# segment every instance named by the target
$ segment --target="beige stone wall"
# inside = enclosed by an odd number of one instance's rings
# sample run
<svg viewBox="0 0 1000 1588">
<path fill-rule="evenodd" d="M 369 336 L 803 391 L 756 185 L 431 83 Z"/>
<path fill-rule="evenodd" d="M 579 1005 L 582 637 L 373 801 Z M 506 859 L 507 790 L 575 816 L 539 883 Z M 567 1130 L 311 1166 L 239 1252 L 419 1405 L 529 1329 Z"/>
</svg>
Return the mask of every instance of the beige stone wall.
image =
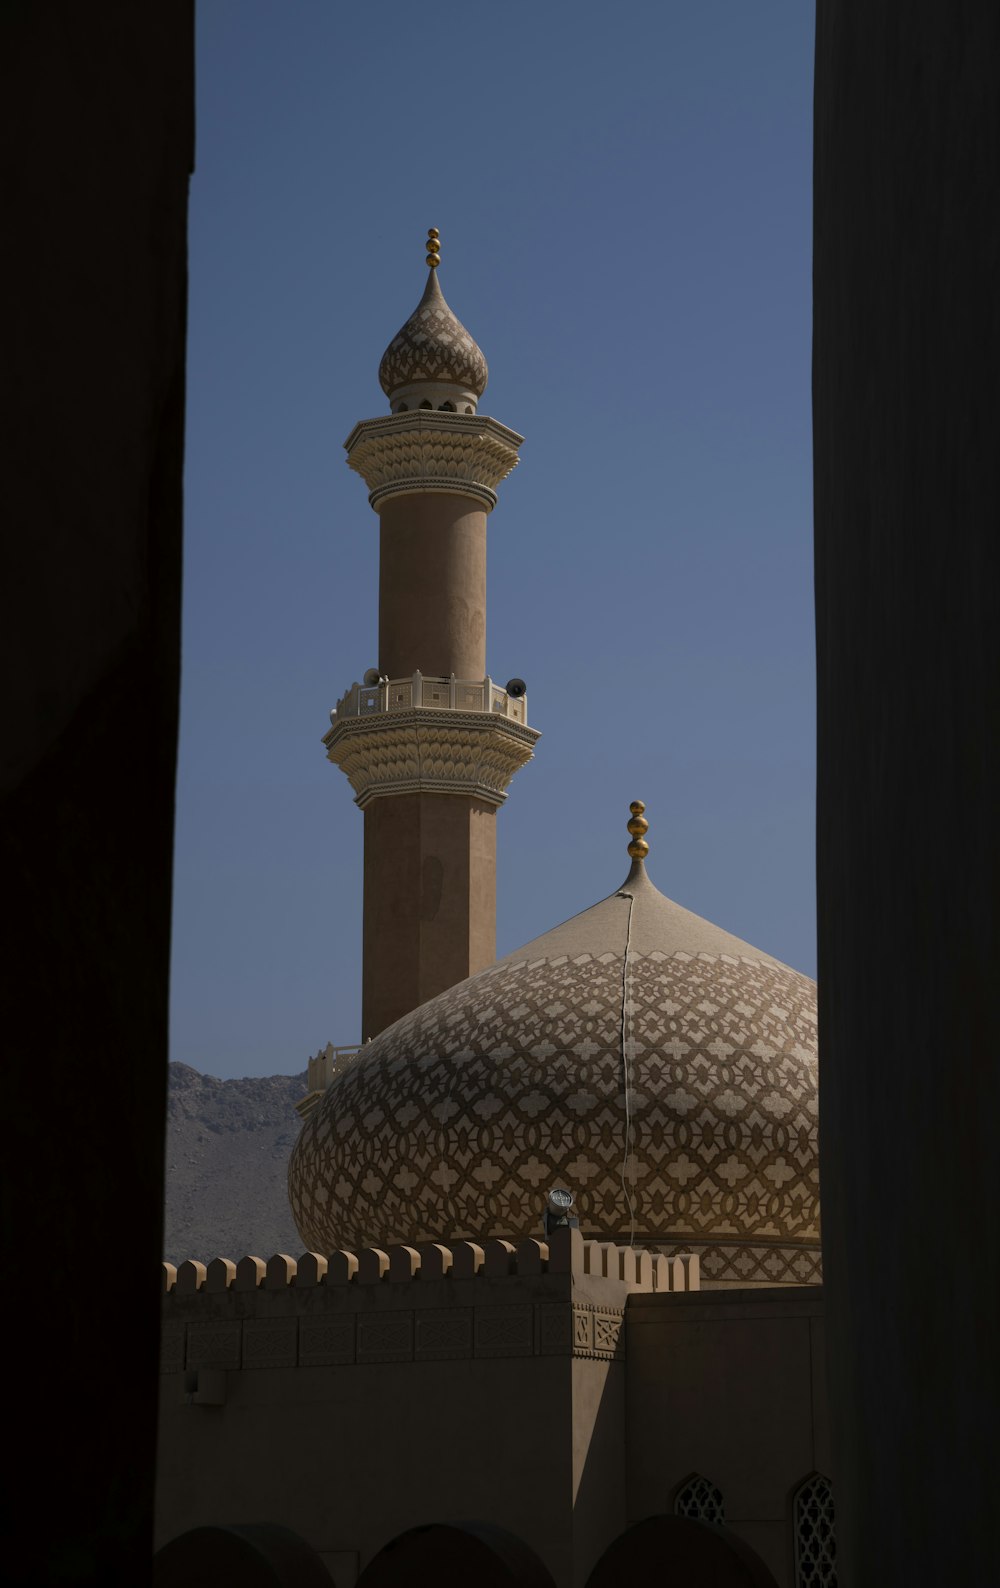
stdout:
<svg viewBox="0 0 1000 1588">
<path fill-rule="evenodd" d="M 624 1403 L 624 1306 L 631 1292 L 691 1282 L 685 1266 L 590 1244 L 567 1230 L 556 1241 L 461 1243 L 420 1252 L 407 1248 L 322 1259 L 183 1265 L 164 1298 L 157 1539 L 160 1544 L 188 1528 L 221 1520 L 269 1520 L 292 1528 L 329 1560 L 341 1587 L 394 1535 L 432 1519 L 479 1518 L 511 1530 L 537 1550 L 563 1588 L 580 1583 L 625 1514 L 620 1413 Z M 594 1508 L 577 1540 L 573 1504 L 589 1487 L 581 1481 L 592 1426 L 614 1402 L 620 1423 L 603 1421 L 603 1452 L 616 1486 L 612 1504 Z"/>
<path fill-rule="evenodd" d="M 626 1363 L 575 1359 L 572 1364 L 572 1528 L 574 1575 L 569 1580 L 583 1588 L 590 1571 L 609 1543 L 624 1530 L 628 1520 L 625 1452 L 626 1444 Z"/>
<path fill-rule="evenodd" d="M 832 1477 L 823 1349 L 822 1291 L 814 1286 L 798 1289 L 709 1292 L 635 1297 L 628 1309 L 627 1418 L 629 1521 L 671 1508 L 676 1488 L 695 1471 L 711 1479 L 723 1494 L 726 1523 L 759 1553 L 782 1587 L 793 1583 L 792 1493 L 813 1470 Z"/>
<path fill-rule="evenodd" d="M 496 1359 L 492 1360 L 395 1362 L 348 1367 L 250 1368 L 229 1374 L 230 1390 L 224 1407 L 187 1407 L 177 1378 L 166 1382 L 161 1414 L 159 1544 L 191 1527 L 230 1519 L 274 1521 L 294 1529 L 329 1562 L 339 1588 L 350 1588 L 360 1568 L 389 1540 L 407 1528 L 456 1515 L 492 1520 L 534 1543 L 559 1581 L 566 1581 L 565 1565 L 570 1553 L 567 1505 L 555 1503 L 551 1520 L 543 1508 L 570 1485 L 564 1431 L 571 1415 L 567 1363 L 560 1358 Z"/>
<path fill-rule="evenodd" d="M 324 1556 L 341 1588 L 349 1588 L 367 1561 L 400 1531 L 432 1521 L 478 1517 L 522 1537 L 544 1559 L 560 1588 L 582 1588 L 597 1558 L 631 1520 L 668 1508 L 677 1482 L 697 1469 L 721 1485 L 735 1530 L 762 1553 L 781 1584 L 788 1583 L 787 1490 L 815 1466 L 829 1471 L 815 1349 L 821 1318 L 818 1293 L 696 1293 L 698 1265 L 582 1240 L 578 1232 L 561 1231 L 551 1243 L 493 1241 L 312 1257 L 182 1265 L 165 1296 L 157 1533 L 159 1544 L 194 1525 L 260 1519 L 291 1527 Z"/>
</svg>

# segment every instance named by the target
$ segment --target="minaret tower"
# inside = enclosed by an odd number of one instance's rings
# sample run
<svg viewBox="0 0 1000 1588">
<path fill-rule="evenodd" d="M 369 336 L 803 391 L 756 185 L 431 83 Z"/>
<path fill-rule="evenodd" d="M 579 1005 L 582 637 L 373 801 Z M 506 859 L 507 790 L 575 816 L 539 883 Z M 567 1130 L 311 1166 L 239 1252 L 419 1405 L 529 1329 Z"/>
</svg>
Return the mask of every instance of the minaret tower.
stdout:
<svg viewBox="0 0 1000 1588">
<path fill-rule="evenodd" d="M 363 477 L 380 524 L 379 662 L 337 702 L 325 740 L 329 759 L 347 774 L 364 815 L 363 1040 L 495 959 L 495 816 L 515 772 L 531 758 L 538 732 L 528 727 L 524 684 L 518 679 L 498 688 L 486 671 L 486 519 L 497 503 L 496 487 L 516 467 L 521 436 L 476 411 L 488 376 L 485 356 L 445 302 L 439 283 L 440 238 L 433 228 L 427 242 L 428 281 L 419 305 L 385 350 L 378 373 L 391 413 L 356 424 L 345 444 L 349 466 Z"/>
</svg>

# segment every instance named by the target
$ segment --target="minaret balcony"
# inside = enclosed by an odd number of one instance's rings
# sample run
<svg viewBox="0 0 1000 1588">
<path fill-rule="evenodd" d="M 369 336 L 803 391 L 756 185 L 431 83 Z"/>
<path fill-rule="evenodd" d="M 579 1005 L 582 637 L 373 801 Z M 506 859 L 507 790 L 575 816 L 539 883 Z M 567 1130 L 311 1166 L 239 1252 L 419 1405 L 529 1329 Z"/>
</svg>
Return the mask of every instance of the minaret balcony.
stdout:
<svg viewBox="0 0 1000 1588">
<path fill-rule="evenodd" d="M 415 792 L 471 795 L 497 807 L 504 801 L 511 778 L 531 758 L 539 732 L 528 726 L 525 694 L 495 685 L 489 675 L 481 680 L 426 676 L 417 671 L 412 677 L 352 685 L 331 713 L 331 728 L 323 738 L 329 760 L 344 770 L 355 791 L 355 802 L 363 809 L 374 797 Z"/>
<path fill-rule="evenodd" d="M 371 717 L 386 712 L 408 711 L 412 709 L 494 713 L 527 726 L 526 693 L 510 694 L 507 689 L 496 685 L 489 676 L 482 680 L 457 679 L 453 673 L 450 677 L 429 677 L 417 671 L 410 678 L 382 679 L 374 685 L 353 683 L 330 713 L 332 725 L 349 718 Z"/>
</svg>

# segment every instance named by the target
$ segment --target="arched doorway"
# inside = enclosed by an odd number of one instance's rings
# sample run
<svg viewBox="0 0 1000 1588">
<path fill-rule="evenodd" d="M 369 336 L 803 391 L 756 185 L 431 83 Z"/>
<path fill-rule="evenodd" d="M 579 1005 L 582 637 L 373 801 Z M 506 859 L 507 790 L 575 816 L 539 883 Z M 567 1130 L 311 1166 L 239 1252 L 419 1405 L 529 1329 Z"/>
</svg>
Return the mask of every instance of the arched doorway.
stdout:
<svg viewBox="0 0 1000 1588">
<path fill-rule="evenodd" d="M 182 1534 L 165 1544 L 153 1558 L 152 1588 L 272 1588 L 331 1588 L 332 1577 L 317 1553 L 295 1531 L 275 1525 L 249 1524 L 224 1526 L 201 1526 Z"/>
<path fill-rule="evenodd" d="M 432 1523 L 409 1530 L 391 1541 L 375 1556 L 362 1573 L 357 1588 L 467 1588 L 474 1583 L 476 1588 L 555 1588 L 552 1577 L 537 1555 L 518 1537 L 490 1523 L 474 1522 Z"/>
<path fill-rule="evenodd" d="M 587 1588 L 620 1588 L 632 1582 L 650 1588 L 777 1588 L 774 1577 L 750 1546 L 723 1527 L 680 1515 L 654 1515 L 630 1527 L 609 1546 L 588 1578 Z"/>
</svg>

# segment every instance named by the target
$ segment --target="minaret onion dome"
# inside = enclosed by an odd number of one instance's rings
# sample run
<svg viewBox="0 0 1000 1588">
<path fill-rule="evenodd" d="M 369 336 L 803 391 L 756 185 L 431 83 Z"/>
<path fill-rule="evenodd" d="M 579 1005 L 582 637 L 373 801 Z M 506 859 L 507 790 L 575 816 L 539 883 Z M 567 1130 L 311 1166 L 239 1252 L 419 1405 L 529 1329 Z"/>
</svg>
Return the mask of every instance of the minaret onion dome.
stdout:
<svg viewBox="0 0 1000 1588">
<path fill-rule="evenodd" d="M 446 303 L 436 275 L 440 262 L 440 235 L 436 227 L 428 231 L 426 262 L 429 267 L 427 283 L 420 302 L 384 352 L 379 369 L 379 379 L 394 414 L 420 409 L 474 414 L 488 381 L 488 366 L 480 348 Z"/>
</svg>

